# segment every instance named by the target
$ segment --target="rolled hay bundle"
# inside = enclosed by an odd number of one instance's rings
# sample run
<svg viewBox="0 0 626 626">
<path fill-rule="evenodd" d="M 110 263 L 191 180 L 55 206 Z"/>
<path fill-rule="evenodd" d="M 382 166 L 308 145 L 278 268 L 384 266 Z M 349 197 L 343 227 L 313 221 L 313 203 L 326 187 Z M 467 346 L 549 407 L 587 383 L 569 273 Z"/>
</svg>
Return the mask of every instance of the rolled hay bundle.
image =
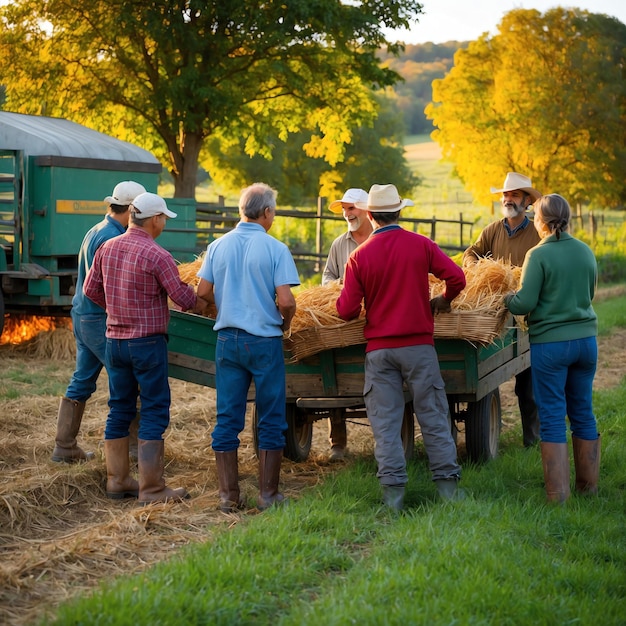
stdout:
<svg viewBox="0 0 626 626">
<path fill-rule="evenodd" d="M 473 264 L 463 268 L 466 279 L 466 287 L 451 303 L 451 312 L 436 315 L 434 336 L 442 338 L 462 338 L 482 344 L 492 343 L 501 334 L 509 314 L 504 304 L 504 295 L 518 289 L 522 268 L 486 256 Z M 444 293 L 445 283 L 430 274 L 431 298 Z"/>
<path fill-rule="evenodd" d="M 492 313 L 501 311 L 504 307 L 503 296 L 518 289 L 521 273 L 521 268 L 489 257 L 483 257 L 473 264 L 463 268 L 466 280 L 466 286 L 460 294 L 452 301 L 451 306 L 453 310 L 489 311 Z M 431 298 L 442 294 L 445 290 L 445 282 L 436 278 L 429 274 Z"/>
<path fill-rule="evenodd" d="M 521 268 L 489 258 L 484 258 L 464 269 L 467 286 L 451 304 L 452 312 L 436 315 L 434 336 L 441 338 L 460 338 L 483 344 L 489 344 L 500 336 L 508 315 L 503 299 L 504 295 L 519 288 Z M 341 291 L 341 285 L 337 280 L 325 286 L 316 286 L 303 290 L 296 294 L 297 311 L 292 323 L 288 346 L 294 355 L 300 358 L 328 348 L 341 347 L 365 342 L 363 335 L 365 309 L 361 313 L 361 319 L 345 323 L 337 314 L 336 301 Z M 445 291 L 445 282 L 429 275 L 431 298 L 441 294 Z"/>
<path fill-rule="evenodd" d="M 179 264 L 178 267 L 179 275 L 182 281 L 194 287 L 197 293 L 197 289 L 200 279 L 197 274 L 202 264 L 204 257 L 204 252 L 193 261 Z M 210 304 L 199 314 L 212 319 L 216 319 L 217 314 L 217 310 L 214 304 Z M 170 308 L 175 309 L 178 308 L 170 299 L 169 304 Z"/>
<path fill-rule="evenodd" d="M 333 281 L 327 284 L 306 288 L 295 293 L 296 305 L 296 312 L 291 324 L 290 333 L 295 333 L 307 328 L 323 326 L 330 326 L 345 323 L 338 315 L 336 308 L 336 302 L 341 292 L 342 286 L 339 281 Z"/>
</svg>

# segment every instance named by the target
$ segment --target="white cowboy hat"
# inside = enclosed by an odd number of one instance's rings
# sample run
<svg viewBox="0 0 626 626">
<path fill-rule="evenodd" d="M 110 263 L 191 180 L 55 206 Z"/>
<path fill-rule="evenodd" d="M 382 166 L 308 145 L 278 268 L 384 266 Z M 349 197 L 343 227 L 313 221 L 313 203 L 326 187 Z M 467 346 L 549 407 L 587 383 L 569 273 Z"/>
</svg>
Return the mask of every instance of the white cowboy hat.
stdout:
<svg viewBox="0 0 626 626">
<path fill-rule="evenodd" d="M 367 210 L 371 212 L 395 212 L 400 210 L 407 206 L 414 206 L 413 201 L 408 199 L 401 199 L 396 188 L 393 184 L 379 185 L 381 184 L 373 184 L 369 191 L 368 197 L 366 202 L 355 202 L 356 208 Z"/>
<path fill-rule="evenodd" d="M 542 195 L 541 193 L 532 187 L 531 179 L 521 174 L 513 172 L 509 172 L 506 176 L 502 189 L 491 187 L 491 193 L 499 193 L 517 190 L 521 190 L 529 194 L 534 201 L 538 200 Z"/>
<path fill-rule="evenodd" d="M 368 193 L 365 190 L 357 188 L 349 188 L 344 194 L 341 200 L 333 201 L 329 206 L 329 210 L 334 213 L 341 213 L 343 208 L 342 203 L 356 204 L 358 202 L 367 202 Z"/>
</svg>

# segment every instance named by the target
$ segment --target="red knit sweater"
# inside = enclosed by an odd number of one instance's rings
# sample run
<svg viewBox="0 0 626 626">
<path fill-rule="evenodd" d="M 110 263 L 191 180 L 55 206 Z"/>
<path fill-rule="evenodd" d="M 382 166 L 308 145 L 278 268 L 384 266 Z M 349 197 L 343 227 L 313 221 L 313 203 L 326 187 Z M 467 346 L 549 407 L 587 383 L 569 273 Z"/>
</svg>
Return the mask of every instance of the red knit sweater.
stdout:
<svg viewBox="0 0 626 626">
<path fill-rule="evenodd" d="M 365 337 L 368 341 L 367 351 L 388 348 L 427 344 L 434 345 L 434 322 L 430 307 L 429 272 L 446 282 L 445 298 L 453 300 L 465 286 L 464 272 L 431 240 L 423 236 L 406 230 L 395 224 L 375 230 L 371 237 L 350 255 L 346 268 L 343 288 L 336 305 L 339 316 L 346 321 L 358 317 L 363 300 L 366 311 Z"/>
</svg>

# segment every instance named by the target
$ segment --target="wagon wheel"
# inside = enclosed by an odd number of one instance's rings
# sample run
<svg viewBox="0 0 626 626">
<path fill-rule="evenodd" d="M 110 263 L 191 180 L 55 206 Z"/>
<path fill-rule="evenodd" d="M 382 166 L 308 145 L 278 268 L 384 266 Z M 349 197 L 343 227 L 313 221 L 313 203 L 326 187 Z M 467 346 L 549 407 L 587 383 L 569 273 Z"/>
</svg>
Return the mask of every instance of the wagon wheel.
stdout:
<svg viewBox="0 0 626 626">
<path fill-rule="evenodd" d="M 405 405 L 403 421 L 401 431 L 401 436 L 405 458 L 407 462 L 413 457 L 415 446 L 415 418 L 412 401 L 408 401 Z"/>
<path fill-rule="evenodd" d="M 501 407 L 499 393 L 499 389 L 494 389 L 479 401 L 468 403 L 466 425 L 466 447 L 469 459 L 474 462 L 481 463 L 488 461 L 496 457 L 498 453 L 499 441 L 501 426 Z"/>
<path fill-rule="evenodd" d="M 306 414 L 296 407 L 295 403 L 286 403 L 286 412 L 287 430 L 285 434 L 286 442 L 284 450 L 284 456 L 289 459 L 295 462 L 302 462 L 306 460 L 310 452 L 312 442 L 313 426 L 307 419 Z M 258 437 L 258 418 L 256 406 L 254 404 L 252 414 L 252 429 L 254 450 L 258 457 L 259 444 Z"/>
</svg>

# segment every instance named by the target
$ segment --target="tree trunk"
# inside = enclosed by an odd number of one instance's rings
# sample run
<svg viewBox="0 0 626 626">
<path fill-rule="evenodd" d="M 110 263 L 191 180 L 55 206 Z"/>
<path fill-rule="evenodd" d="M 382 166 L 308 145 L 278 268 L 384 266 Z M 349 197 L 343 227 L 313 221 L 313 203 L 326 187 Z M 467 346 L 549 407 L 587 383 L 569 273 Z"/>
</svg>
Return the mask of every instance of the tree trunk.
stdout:
<svg viewBox="0 0 626 626">
<path fill-rule="evenodd" d="M 202 134 L 197 133 L 184 133 L 178 171 L 172 171 L 174 182 L 174 198 L 195 198 L 195 192 L 197 181 L 197 175 L 199 155 L 203 140 Z"/>
</svg>

